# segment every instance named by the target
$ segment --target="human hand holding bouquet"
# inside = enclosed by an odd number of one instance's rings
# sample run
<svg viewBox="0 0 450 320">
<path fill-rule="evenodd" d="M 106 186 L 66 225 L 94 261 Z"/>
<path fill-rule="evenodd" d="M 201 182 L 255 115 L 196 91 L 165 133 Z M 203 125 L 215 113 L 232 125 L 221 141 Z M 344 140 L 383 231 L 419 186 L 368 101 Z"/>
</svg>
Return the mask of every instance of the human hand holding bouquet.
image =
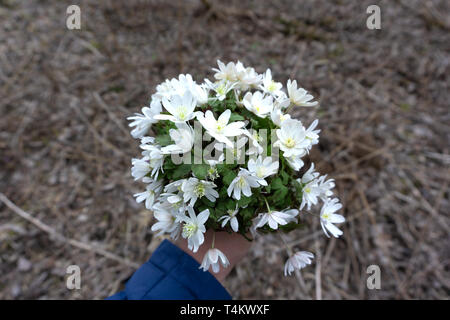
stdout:
<svg viewBox="0 0 450 320">
<path fill-rule="evenodd" d="M 227 268 L 230 264 L 228 258 L 215 243 L 216 230 L 240 234 L 249 240 L 257 234 L 280 231 L 288 232 L 300 226 L 298 220 L 303 210 L 309 210 L 321 201 L 322 207 L 318 218 L 325 234 L 338 237 L 343 233 L 333 224 L 345 222 L 344 216 L 334 213 L 343 207 L 337 198 L 333 198 L 334 180 L 321 175 L 314 170 L 314 163 L 301 177 L 299 172 L 304 165 L 303 158 L 318 141 L 317 119 L 306 129 L 300 120 L 292 119 L 288 112 L 295 107 L 312 107 L 318 104 L 306 90 L 297 87 L 297 81 L 287 80 L 287 93 L 282 90 L 282 84 L 273 80 L 270 69 L 260 76 L 253 68 L 245 68 L 241 62 L 224 64 L 218 60 L 219 69 L 214 69 L 216 82 L 206 80 L 199 86 L 188 73 L 160 84 L 151 98 L 150 107 L 142 107 L 142 113 L 129 117 L 132 137 L 141 140 L 142 158 L 132 160 L 132 176 L 146 184 L 146 190 L 135 195 L 137 202 L 144 202 L 147 209 L 152 210 L 157 221 L 151 228 L 160 235 L 167 232 L 173 239 L 186 238 L 188 249 L 195 253 L 201 248 L 205 253 L 200 268 L 218 273 L 221 267 Z M 285 265 L 285 276 L 311 263 L 312 253 L 302 251 L 292 254 Z M 205 242 L 205 233 L 209 229 L 213 240 Z M 209 249 L 203 249 L 207 243 Z"/>
</svg>

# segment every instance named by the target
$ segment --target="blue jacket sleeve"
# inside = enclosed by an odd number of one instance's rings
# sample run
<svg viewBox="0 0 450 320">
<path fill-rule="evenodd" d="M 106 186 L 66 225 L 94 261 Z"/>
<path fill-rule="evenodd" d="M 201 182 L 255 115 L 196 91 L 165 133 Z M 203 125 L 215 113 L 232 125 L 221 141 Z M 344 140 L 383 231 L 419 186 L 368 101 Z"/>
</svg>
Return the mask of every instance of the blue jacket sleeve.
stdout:
<svg viewBox="0 0 450 320">
<path fill-rule="evenodd" d="M 210 272 L 205 272 L 199 269 L 199 263 L 189 255 L 173 244 L 165 239 L 155 251 L 149 260 L 137 270 L 126 284 L 125 289 L 112 296 L 107 298 L 107 300 L 190 300 L 196 299 L 205 300 L 230 300 L 231 296 Z"/>
</svg>

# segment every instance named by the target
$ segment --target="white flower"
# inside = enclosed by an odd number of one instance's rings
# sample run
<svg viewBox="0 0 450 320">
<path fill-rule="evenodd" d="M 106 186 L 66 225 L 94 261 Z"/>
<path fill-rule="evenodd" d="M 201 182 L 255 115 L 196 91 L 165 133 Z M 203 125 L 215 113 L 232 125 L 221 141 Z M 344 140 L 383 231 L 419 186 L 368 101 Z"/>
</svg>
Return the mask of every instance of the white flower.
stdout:
<svg viewBox="0 0 450 320">
<path fill-rule="evenodd" d="M 260 91 L 254 92 L 256 93 L 247 92 L 243 98 L 243 104 L 245 108 L 252 112 L 259 117 L 264 118 L 273 111 L 273 100 L 272 96 L 264 96 Z"/>
<path fill-rule="evenodd" d="M 283 122 L 281 128 L 276 130 L 276 132 L 278 139 L 274 144 L 274 146 L 278 146 L 284 153 L 282 154 L 286 157 L 289 157 L 293 155 L 299 155 L 304 154 L 305 148 L 311 143 L 306 138 L 305 128 L 303 126 L 300 121 L 293 119 L 288 119 Z"/>
<path fill-rule="evenodd" d="M 216 71 L 216 74 L 213 76 L 218 80 L 227 80 L 232 82 L 236 82 L 237 80 L 237 71 L 236 66 L 234 62 L 230 62 L 226 65 L 218 59 L 217 63 L 219 67 L 219 69 L 213 68 L 213 71 Z"/>
<path fill-rule="evenodd" d="M 181 230 L 181 225 L 177 217 L 178 212 L 173 210 L 169 207 L 159 202 L 153 206 L 154 217 L 158 220 L 150 229 L 154 232 L 160 231 L 155 236 L 159 236 L 165 233 L 170 233 L 173 239 L 177 239 L 179 234 Z"/>
<path fill-rule="evenodd" d="M 185 203 L 184 203 L 182 194 L 166 193 L 162 193 L 158 199 L 158 202 L 163 203 L 164 207 L 169 208 L 166 210 L 172 210 L 175 212 L 180 213 L 184 211 L 185 211 Z"/>
<path fill-rule="evenodd" d="M 147 162 L 148 160 L 149 173 L 151 170 L 151 178 L 157 179 L 160 170 L 163 171 L 164 156 L 161 151 L 160 146 L 152 144 L 153 140 L 149 137 L 145 137 L 140 141 L 144 142 L 139 146 L 144 150 L 142 154 Z M 148 144 L 145 142 L 151 142 Z M 135 180 L 139 179 L 135 177 Z"/>
<path fill-rule="evenodd" d="M 219 116 L 218 120 L 215 119 L 213 113 L 209 110 L 204 114 L 200 112 L 197 113 L 197 118 L 202 125 L 207 131 L 210 135 L 220 142 L 227 144 L 229 147 L 233 148 L 233 143 L 226 137 L 237 136 L 243 133 L 241 128 L 245 126 L 245 122 L 239 121 L 228 123 L 231 115 L 231 110 L 227 109 Z"/>
<path fill-rule="evenodd" d="M 319 176 L 319 173 L 314 171 L 314 162 L 313 164 L 312 162 L 310 167 L 303 175 L 298 181 L 303 184 L 308 184 L 306 183 L 310 182 L 315 179 Z"/>
<path fill-rule="evenodd" d="M 161 103 L 157 100 L 152 100 L 150 107 L 142 107 L 142 114 L 137 113 L 133 116 L 126 118 L 129 120 L 135 120 L 128 125 L 131 127 L 135 127 L 131 132 L 132 138 L 140 138 L 144 136 L 148 131 L 153 123 L 155 123 L 158 121 L 153 116 L 160 114 L 162 110 Z"/>
<path fill-rule="evenodd" d="M 178 192 L 182 192 L 182 188 L 181 190 L 182 184 L 188 179 L 182 179 L 171 182 L 164 187 L 164 191 L 167 192 L 171 193 Z"/>
<path fill-rule="evenodd" d="M 319 103 L 317 102 L 309 102 L 314 98 L 312 95 L 308 94 L 306 90 L 302 88 L 297 88 L 297 84 L 296 80 L 292 81 L 289 79 L 287 82 L 287 89 L 289 97 L 290 100 L 293 105 L 300 106 L 310 107 L 315 106 Z"/>
<path fill-rule="evenodd" d="M 220 269 L 220 262 L 224 268 L 227 268 L 230 264 L 226 256 L 219 250 L 215 248 L 212 248 L 207 251 L 204 257 L 201 265 L 199 268 L 203 269 L 203 271 L 207 272 L 209 268 L 211 265 L 212 270 L 214 273 L 218 273 Z"/>
<path fill-rule="evenodd" d="M 271 120 L 279 127 L 281 127 L 282 123 L 286 120 L 291 119 L 291 116 L 288 114 L 284 114 L 280 108 L 274 108 L 274 109 L 271 113 Z"/>
<path fill-rule="evenodd" d="M 215 92 L 216 99 L 220 100 L 218 101 L 223 101 L 226 97 L 229 91 L 233 89 L 236 83 L 233 83 L 229 81 L 225 80 L 219 81 L 215 83 L 213 83 L 207 79 L 205 79 L 205 82 L 207 87 Z"/>
<path fill-rule="evenodd" d="M 184 203 L 190 202 L 190 206 L 194 205 L 198 198 L 206 197 L 209 201 L 215 202 L 219 195 L 217 191 L 213 188 L 217 187 L 213 182 L 202 180 L 193 177 L 186 180 L 183 184 L 181 188 L 183 192 Z"/>
<path fill-rule="evenodd" d="M 257 88 L 262 82 L 262 75 L 260 75 L 256 72 L 254 68 L 248 67 L 246 68 L 239 60 L 236 65 L 237 87 L 242 90 L 247 90 L 251 88 Z"/>
<path fill-rule="evenodd" d="M 183 122 L 184 123 L 176 123 L 177 129 L 170 129 L 169 134 L 171 138 L 176 144 L 169 145 L 160 149 L 163 154 L 177 154 L 190 152 L 192 148 L 194 143 L 194 131 L 188 124 Z"/>
<path fill-rule="evenodd" d="M 326 175 L 325 175 L 318 178 L 318 185 L 320 189 L 320 197 L 324 200 L 332 196 L 333 194 L 334 193 L 330 190 L 333 189 L 335 186 L 334 179 L 332 179 L 324 180 L 326 179 Z"/>
<path fill-rule="evenodd" d="M 176 123 L 189 121 L 195 117 L 194 112 L 195 107 L 197 102 L 193 96 L 190 91 L 186 91 L 183 96 L 177 95 L 172 96 L 170 100 L 163 96 L 162 102 L 165 108 L 171 115 L 163 114 L 155 115 L 154 118 L 160 120 L 169 120 Z"/>
<path fill-rule="evenodd" d="M 218 219 L 218 222 L 222 221 L 222 228 L 224 228 L 227 223 L 230 222 L 230 225 L 232 229 L 234 232 L 238 232 L 239 228 L 239 225 L 238 220 L 236 216 L 238 212 L 238 206 L 236 203 L 236 207 L 235 210 L 228 210 L 226 215 L 223 216 Z"/>
<path fill-rule="evenodd" d="M 293 170 L 298 171 L 303 167 L 304 163 L 302 159 L 300 158 L 306 154 L 306 150 L 304 153 L 297 155 L 293 155 L 289 157 L 285 157 L 289 165 Z"/>
<path fill-rule="evenodd" d="M 258 130 L 249 129 L 251 130 L 244 130 L 244 135 L 248 137 L 251 141 L 251 143 L 248 150 L 246 154 L 248 155 L 261 154 L 264 150 L 260 143 L 264 142 L 264 138 L 262 135 L 258 134 Z"/>
<path fill-rule="evenodd" d="M 153 205 L 155 201 L 155 198 L 158 197 L 161 192 L 162 188 L 162 180 L 155 181 L 152 179 L 144 176 L 143 181 L 145 183 L 149 183 L 146 187 L 146 191 L 132 195 L 137 198 L 136 199 L 137 203 L 140 203 L 145 200 L 145 207 L 150 210 L 151 210 Z"/>
<path fill-rule="evenodd" d="M 316 205 L 318 201 L 318 197 L 319 197 L 321 193 L 321 189 L 318 185 L 316 180 L 312 180 L 302 187 L 302 202 L 300 208 L 301 211 L 306 204 L 307 206 L 307 210 L 310 210 L 311 206 L 312 205 Z"/>
<path fill-rule="evenodd" d="M 319 141 L 319 134 L 321 130 L 314 130 L 318 123 L 318 122 L 317 118 L 308 128 L 305 133 L 306 137 L 306 138 L 310 140 L 310 145 L 308 146 L 309 150 L 313 144 L 314 145 L 318 143 Z"/>
<path fill-rule="evenodd" d="M 261 86 L 260 84 L 260 89 L 261 89 L 265 92 L 270 94 L 274 96 L 282 96 L 284 93 L 281 89 L 283 85 L 279 82 L 276 82 L 272 79 L 271 70 L 269 69 L 268 68 L 263 76 L 262 82 L 263 82 Z"/>
<path fill-rule="evenodd" d="M 222 163 L 226 158 L 226 163 L 229 164 L 233 164 L 235 160 L 243 160 L 244 153 L 245 149 L 245 146 L 248 140 L 246 137 L 241 137 L 243 138 L 239 138 L 234 144 L 233 147 L 229 147 L 229 146 L 222 143 L 216 143 L 214 146 L 215 149 L 221 152 L 221 153 L 217 161 L 218 163 Z"/>
<path fill-rule="evenodd" d="M 263 160 L 263 156 L 259 156 L 256 160 L 252 158 L 248 162 L 248 169 L 252 174 L 261 179 L 264 179 L 269 176 L 277 173 L 279 165 L 278 161 L 274 162 L 272 161 L 272 157 L 267 157 Z"/>
<path fill-rule="evenodd" d="M 296 216 L 298 215 L 299 211 L 296 209 L 288 209 L 290 210 L 276 211 L 270 211 L 266 213 L 263 213 L 263 214 L 260 218 L 256 226 L 258 228 L 262 227 L 268 223 L 270 228 L 274 229 L 274 230 L 278 229 L 278 225 L 285 225 L 289 223 L 290 222 L 296 221 Z"/>
<path fill-rule="evenodd" d="M 267 185 L 264 179 L 260 179 L 252 174 L 246 169 L 240 168 L 238 175 L 233 180 L 229 186 L 227 190 L 228 196 L 232 196 L 230 195 L 233 194 L 233 196 L 236 200 L 240 200 L 241 196 L 241 191 L 246 197 L 250 197 L 252 195 L 251 188 L 256 188 L 262 185 Z"/>
<path fill-rule="evenodd" d="M 135 180 L 141 179 L 141 178 L 145 177 L 148 173 L 152 171 L 152 167 L 150 165 L 148 157 L 145 157 L 141 159 L 137 159 L 133 158 L 132 161 L 132 166 L 131 173 Z"/>
<path fill-rule="evenodd" d="M 180 74 L 178 79 L 174 78 L 166 81 L 156 87 L 157 91 L 153 96 L 152 94 L 152 99 L 160 101 L 164 98 L 171 100 L 172 96 L 178 95 L 183 96 L 186 92 L 190 92 L 197 102 L 197 106 L 206 103 L 208 100 L 208 92 L 207 88 L 202 87 L 195 82 L 190 74 Z"/>
<path fill-rule="evenodd" d="M 312 263 L 312 258 L 313 260 L 314 256 L 312 253 L 304 251 L 300 251 L 291 256 L 286 262 L 285 266 L 284 271 L 285 276 L 290 275 L 296 269 L 300 270 L 301 269 Z"/>
<path fill-rule="evenodd" d="M 207 231 L 204 225 L 208 218 L 210 213 L 208 209 L 203 211 L 196 216 L 193 208 L 189 206 L 187 208 L 190 217 L 184 216 L 180 218 L 184 223 L 182 230 L 182 237 L 188 240 L 188 248 L 192 250 L 193 252 L 197 252 L 199 247 L 204 241 L 204 236 L 203 234 Z"/>
<path fill-rule="evenodd" d="M 321 225 L 325 234 L 329 237 L 327 230 L 336 238 L 337 238 L 344 233 L 333 224 L 336 223 L 343 223 L 346 219 L 341 215 L 333 213 L 342 208 L 342 206 L 337 198 L 327 199 L 324 204 L 321 210 L 320 217 Z"/>
</svg>

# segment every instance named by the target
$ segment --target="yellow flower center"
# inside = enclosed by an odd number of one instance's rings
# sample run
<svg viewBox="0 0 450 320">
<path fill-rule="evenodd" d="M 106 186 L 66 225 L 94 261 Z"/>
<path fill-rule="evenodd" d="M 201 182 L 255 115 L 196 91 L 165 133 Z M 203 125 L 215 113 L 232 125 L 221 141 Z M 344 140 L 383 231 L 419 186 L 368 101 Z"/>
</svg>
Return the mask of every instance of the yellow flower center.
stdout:
<svg viewBox="0 0 450 320">
<path fill-rule="evenodd" d="M 286 139 L 285 143 L 286 147 L 291 148 L 293 148 L 295 145 L 295 140 L 291 138 L 287 138 L 289 139 Z"/>
<path fill-rule="evenodd" d="M 188 238 L 189 238 L 194 235 L 198 228 L 197 225 L 196 225 L 192 223 L 188 223 L 183 226 L 183 231 L 182 229 L 183 235 L 183 237 Z"/>
</svg>

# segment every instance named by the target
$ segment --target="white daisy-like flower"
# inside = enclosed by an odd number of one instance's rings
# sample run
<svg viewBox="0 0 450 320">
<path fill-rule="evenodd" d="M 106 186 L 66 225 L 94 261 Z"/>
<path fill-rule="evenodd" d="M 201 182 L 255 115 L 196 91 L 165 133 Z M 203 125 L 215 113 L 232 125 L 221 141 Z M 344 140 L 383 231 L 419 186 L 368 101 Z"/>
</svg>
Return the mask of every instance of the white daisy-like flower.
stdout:
<svg viewBox="0 0 450 320">
<path fill-rule="evenodd" d="M 263 213 L 255 227 L 260 228 L 269 223 L 269 227 L 277 231 L 279 225 L 285 225 L 291 222 L 297 221 L 295 217 L 300 213 L 297 209 L 288 209 L 281 211 L 271 211 L 270 209 L 268 213 Z"/>
<path fill-rule="evenodd" d="M 184 203 L 190 202 L 190 206 L 193 206 L 199 198 L 206 197 L 210 201 L 215 202 L 219 196 L 218 192 L 214 188 L 218 187 L 212 182 L 203 180 L 201 180 L 193 177 L 186 180 L 183 184 L 181 188 L 183 192 Z"/>
<path fill-rule="evenodd" d="M 211 69 L 216 72 L 214 76 L 217 80 L 225 80 L 233 82 L 235 82 L 238 80 L 237 75 L 237 70 L 236 65 L 234 62 L 230 62 L 226 65 L 222 62 L 219 59 L 217 62 L 219 69 L 215 68 Z"/>
<path fill-rule="evenodd" d="M 330 190 L 333 189 L 335 186 L 334 179 L 332 179 L 324 180 L 326 179 L 326 175 L 322 176 L 321 175 L 318 179 L 318 186 L 320 189 L 320 196 L 322 199 L 324 201 L 333 195 L 333 192 Z"/>
<path fill-rule="evenodd" d="M 288 259 L 285 264 L 284 271 L 285 276 L 289 275 L 297 269 L 299 270 L 311 264 L 314 257 L 312 253 L 304 251 L 299 251 L 301 252 L 297 252 Z"/>
<path fill-rule="evenodd" d="M 160 180 L 156 181 L 150 178 L 144 176 L 143 181 L 144 183 L 148 183 L 146 187 L 146 191 L 132 195 L 136 198 L 136 202 L 139 203 L 143 202 L 145 199 L 145 207 L 150 210 L 151 210 L 156 198 L 159 196 L 162 190 L 162 180 Z"/>
<path fill-rule="evenodd" d="M 228 93 L 228 92 L 232 90 L 236 84 L 232 82 L 225 80 L 220 81 L 213 83 L 207 79 L 205 79 L 205 83 L 208 89 L 209 89 L 215 92 L 215 98 L 220 101 L 223 101 L 226 97 Z"/>
<path fill-rule="evenodd" d="M 263 118 L 267 117 L 267 115 L 271 113 L 273 109 L 273 100 L 272 96 L 268 95 L 269 96 L 265 96 L 259 91 L 257 91 L 252 94 L 251 92 L 247 92 L 244 96 L 242 102 L 246 109 L 250 111 L 259 117 Z"/>
<path fill-rule="evenodd" d="M 131 127 L 135 127 L 131 132 L 132 138 L 141 138 L 147 133 L 150 128 L 152 124 L 156 123 L 158 121 L 153 117 L 161 113 L 162 109 L 160 101 L 156 100 L 152 100 L 150 107 L 142 107 L 142 114 L 137 113 L 133 116 L 126 118 L 129 120 L 134 120 L 128 125 Z"/>
<path fill-rule="evenodd" d="M 261 154 L 264 150 L 264 148 L 260 144 L 264 142 L 264 138 L 261 133 L 260 135 L 257 130 L 249 129 L 251 130 L 244 130 L 244 135 L 248 137 L 251 142 L 249 148 L 246 153 L 248 155 L 257 155 Z"/>
<path fill-rule="evenodd" d="M 227 258 L 219 249 L 215 248 L 210 248 L 206 253 L 199 268 L 206 272 L 211 266 L 213 273 L 218 273 L 220 270 L 220 265 L 221 263 L 224 268 L 227 268 L 230 264 Z"/>
<path fill-rule="evenodd" d="M 152 95 L 152 99 L 160 101 L 164 98 L 168 99 L 170 101 L 173 96 L 177 95 L 182 96 L 188 91 L 190 92 L 197 102 L 197 105 L 202 105 L 208 101 L 208 89 L 204 87 L 197 84 L 192 78 L 191 74 L 180 74 L 178 79 L 174 78 L 166 81 L 156 87 L 156 93 Z"/>
<path fill-rule="evenodd" d="M 248 169 L 252 174 L 261 179 L 264 179 L 269 176 L 278 173 L 279 163 L 278 161 L 273 161 L 272 157 L 267 157 L 263 159 L 263 157 L 259 156 L 256 160 L 252 158 L 248 162 Z"/>
<path fill-rule="evenodd" d="M 287 89 L 289 97 L 290 100 L 293 105 L 299 106 L 310 107 L 315 106 L 319 103 L 317 102 L 310 102 L 314 97 L 308 93 L 305 89 L 301 88 L 297 88 L 297 80 L 291 81 L 290 78 L 287 82 Z"/>
<path fill-rule="evenodd" d="M 149 168 L 151 172 L 150 176 L 155 179 L 158 177 L 159 171 L 163 171 L 164 156 L 161 151 L 160 146 L 153 144 L 151 139 L 148 139 L 149 144 L 145 143 L 147 140 L 145 136 L 141 141 L 144 142 L 139 147 L 144 150 L 142 154 L 148 163 Z M 135 180 L 137 179 L 135 176 Z"/>
<path fill-rule="evenodd" d="M 310 140 L 306 139 L 306 133 L 304 128 L 300 121 L 293 119 L 288 119 L 283 122 L 281 128 L 276 130 L 276 132 L 278 139 L 274 144 L 274 146 L 278 147 L 282 150 L 285 157 L 289 157 L 293 155 L 302 155 L 310 143 Z"/>
<path fill-rule="evenodd" d="M 318 121 L 317 119 L 313 121 L 313 122 L 308 128 L 305 132 L 306 138 L 310 140 L 310 144 L 308 147 L 309 150 L 311 147 L 319 142 L 319 134 L 321 130 L 315 130 L 316 127 L 318 123 Z"/>
<path fill-rule="evenodd" d="M 145 157 L 141 159 L 137 159 L 133 158 L 132 161 L 132 166 L 131 173 L 134 178 L 134 180 L 138 180 L 144 177 L 150 172 L 153 170 L 149 162 L 149 157 Z"/>
<path fill-rule="evenodd" d="M 162 203 L 168 208 L 179 213 L 184 212 L 185 210 L 185 205 L 182 194 L 171 193 L 165 192 L 167 193 L 162 193 L 158 199 L 158 202 Z"/>
<path fill-rule="evenodd" d="M 186 207 L 190 216 L 183 216 L 179 218 L 184 222 L 182 229 L 182 237 L 188 240 L 188 248 L 194 252 L 197 252 L 199 247 L 204 241 L 204 233 L 207 231 L 204 225 L 208 218 L 210 213 L 208 209 L 207 209 L 196 215 L 193 208 L 190 206 Z"/>
<path fill-rule="evenodd" d="M 160 120 L 169 120 L 176 123 L 189 121 L 195 117 L 194 110 L 197 103 L 195 99 L 190 91 L 186 91 L 183 95 L 175 95 L 171 96 L 169 101 L 166 97 L 162 97 L 162 101 L 164 108 L 171 114 L 163 114 L 155 115 L 154 118 Z"/>
<path fill-rule="evenodd" d="M 284 114 L 282 110 L 279 108 L 274 108 L 274 109 L 271 113 L 271 118 L 272 122 L 276 124 L 279 127 L 281 127 L 282 123 L 286 120 L 291 119 L 291 116 L 288 114 Z"/>
<path fill-rule="evenodd" d="M 184 123 L 176 123 L 177 129 L 170 129 L 169 134 L 171 138 L 176 144 L 169 145 L 160 149 L 163 154 L 175 154 L 186 153 L 192 150 L 194 142 L 194 130 L 188 124 L 183 122 Z"/>
<path fill-rule="evenodd" d="M 320 219 L 322 228 L 327 237 L 330 237 L 327 232 L 327 231 L 337 238 L 344 233 L 334 225 L 334 223 L 343 223 L 346 219 L 341 215 L 333 213 L 342 208 L 342 206 L 337 198 L 332 199 L 327 199 L 322 207 L 320 215 Z"/>
<path fill-rule="evenodd" d="M 284 86 L 279 82 L 275 82 L 272 78 L 271 70 L 267 69 L 263 76 L 262 81 L 262 85 L 260 85 L 260 89 L 267 93 L 277 97 L 277 96 L 281 96 L 285 93 L 280 89 Z"/>
<path fill-rule="evenodd" d="M 182 184 L 188 179 L 182 179 L 171 182 L 164 187 L 164 191 L 169 193 L 182 192 Z"/>
<path fill-rule="evenodd" d="M 239 60 L 236 64 L 237 87 L 241 90 L 246 91 L 244 90 L 249 90 L 251 88 L 257 88 L 262 82 L 262 75 L 258 74 L 255 70 L 254 68 L 248 67 L 244 67 L 244 66 Z"/>
<path fill-rule="evenodd" d="M 210 110 L 206 111 L 204 115 L 202 112 L 197 112 L 197 118 L 202 125 L 207 131 L 209 135 L 210 135 L 220 142 L 227 144 L 231 148 L 233 148 L 233 144 L 228 137 L 232 137 L 240 135 L 244 132 L 240 129 L 245 126 L 245 122 L 239 121 L 228 123 L 231 115 L 231 110 L 227 109 L 221 114 L 217 120 L 215 118 L 213 114 Z"/>
<path fill-rule="evenodd" d="M 266 181 L 257 177 L 252 174 L 246 169 L 241 168 L 238 174 L 233 180 L 227 189 L 228 196 L 231 196 L 233 193 L 233 198 L 240 201 L 241 196 L 242 192 L 246 197 L 250 197 L 252 195 L 251 188 L 256 188 L 262 185 L 267 185 Z"/>
<path fill-rule="evenodd" d="M 170 233 L 173 239 L 177 239 L 180 233 L 181 229 L 181 225 L 177 217 L 178 213 L 176 210 L 172 210 L 171 207 L 166 204 L 160 202 L 154 203 L 153 210 L 154 216 L 158 222 L 157 222 L 150 228 L 154 232 L 160 231 L 155 236 L 159 236 L 165 233 Z"/>
<path fill-rule="evenodd" d="M 304 163 L 302 159 L 301 159 L 305 154 L 306 156 L 306 150 L 304 153 L 297 155 L 293 155 L 289 157 L 285 157 L 286 161 L 287 159 L 288 164 L 293 170 L 298 171 L 303 167 Z"/>
<path fill-rule="evenodd" d="M 318 198 L 321 194 L 321 190 L 316 180 L 312 180 L 302 187 L 302 200 L 300 208 L 301 211 L 305 206 L 306 205 L 307 206 L 307 210 L 311 210 L 311 205 L 316 205 L 318 202 Z"/>
<path fill-rule="evenodd" d="M 236 203 L 236 207 L 235 210 L 229 209 L 231 210 L 227 210 L 227 214 L 223 216 L 218 219 L 218 222 L 222 221 L 222 227 L 223 229 L 228 222 L 229 222 L 231 227 L 234 232 L 238 232 L 239 228 L 239 225 L 238 220 L 236 216 L 238 212 L 238 206 Z"/>
<path fill-rule="evenodd" d="M 225 159 L 227 164 L 233 164 L 235 160 L 244 160 L 243 158 L 246 144 L 248 140 L 247 137 L 240 137 L 242 138 L 238 138 L 236 142 L 234 143 L 233 147 L 229 147 L 228 145 L 221 143 L 216 143 L 213 147 L 221 153 L 218 159 L 218 163 L 222 163 Z"/>
<path fill-rule="evenodd" d="M 315 166 L 312 162 L 310 168 L 306 171 L 300 179 L 297 179 L 300 183 L 305 184 L 306 184 L 319 177 L 319 173 L 315 171 Z"/>
</svg>

